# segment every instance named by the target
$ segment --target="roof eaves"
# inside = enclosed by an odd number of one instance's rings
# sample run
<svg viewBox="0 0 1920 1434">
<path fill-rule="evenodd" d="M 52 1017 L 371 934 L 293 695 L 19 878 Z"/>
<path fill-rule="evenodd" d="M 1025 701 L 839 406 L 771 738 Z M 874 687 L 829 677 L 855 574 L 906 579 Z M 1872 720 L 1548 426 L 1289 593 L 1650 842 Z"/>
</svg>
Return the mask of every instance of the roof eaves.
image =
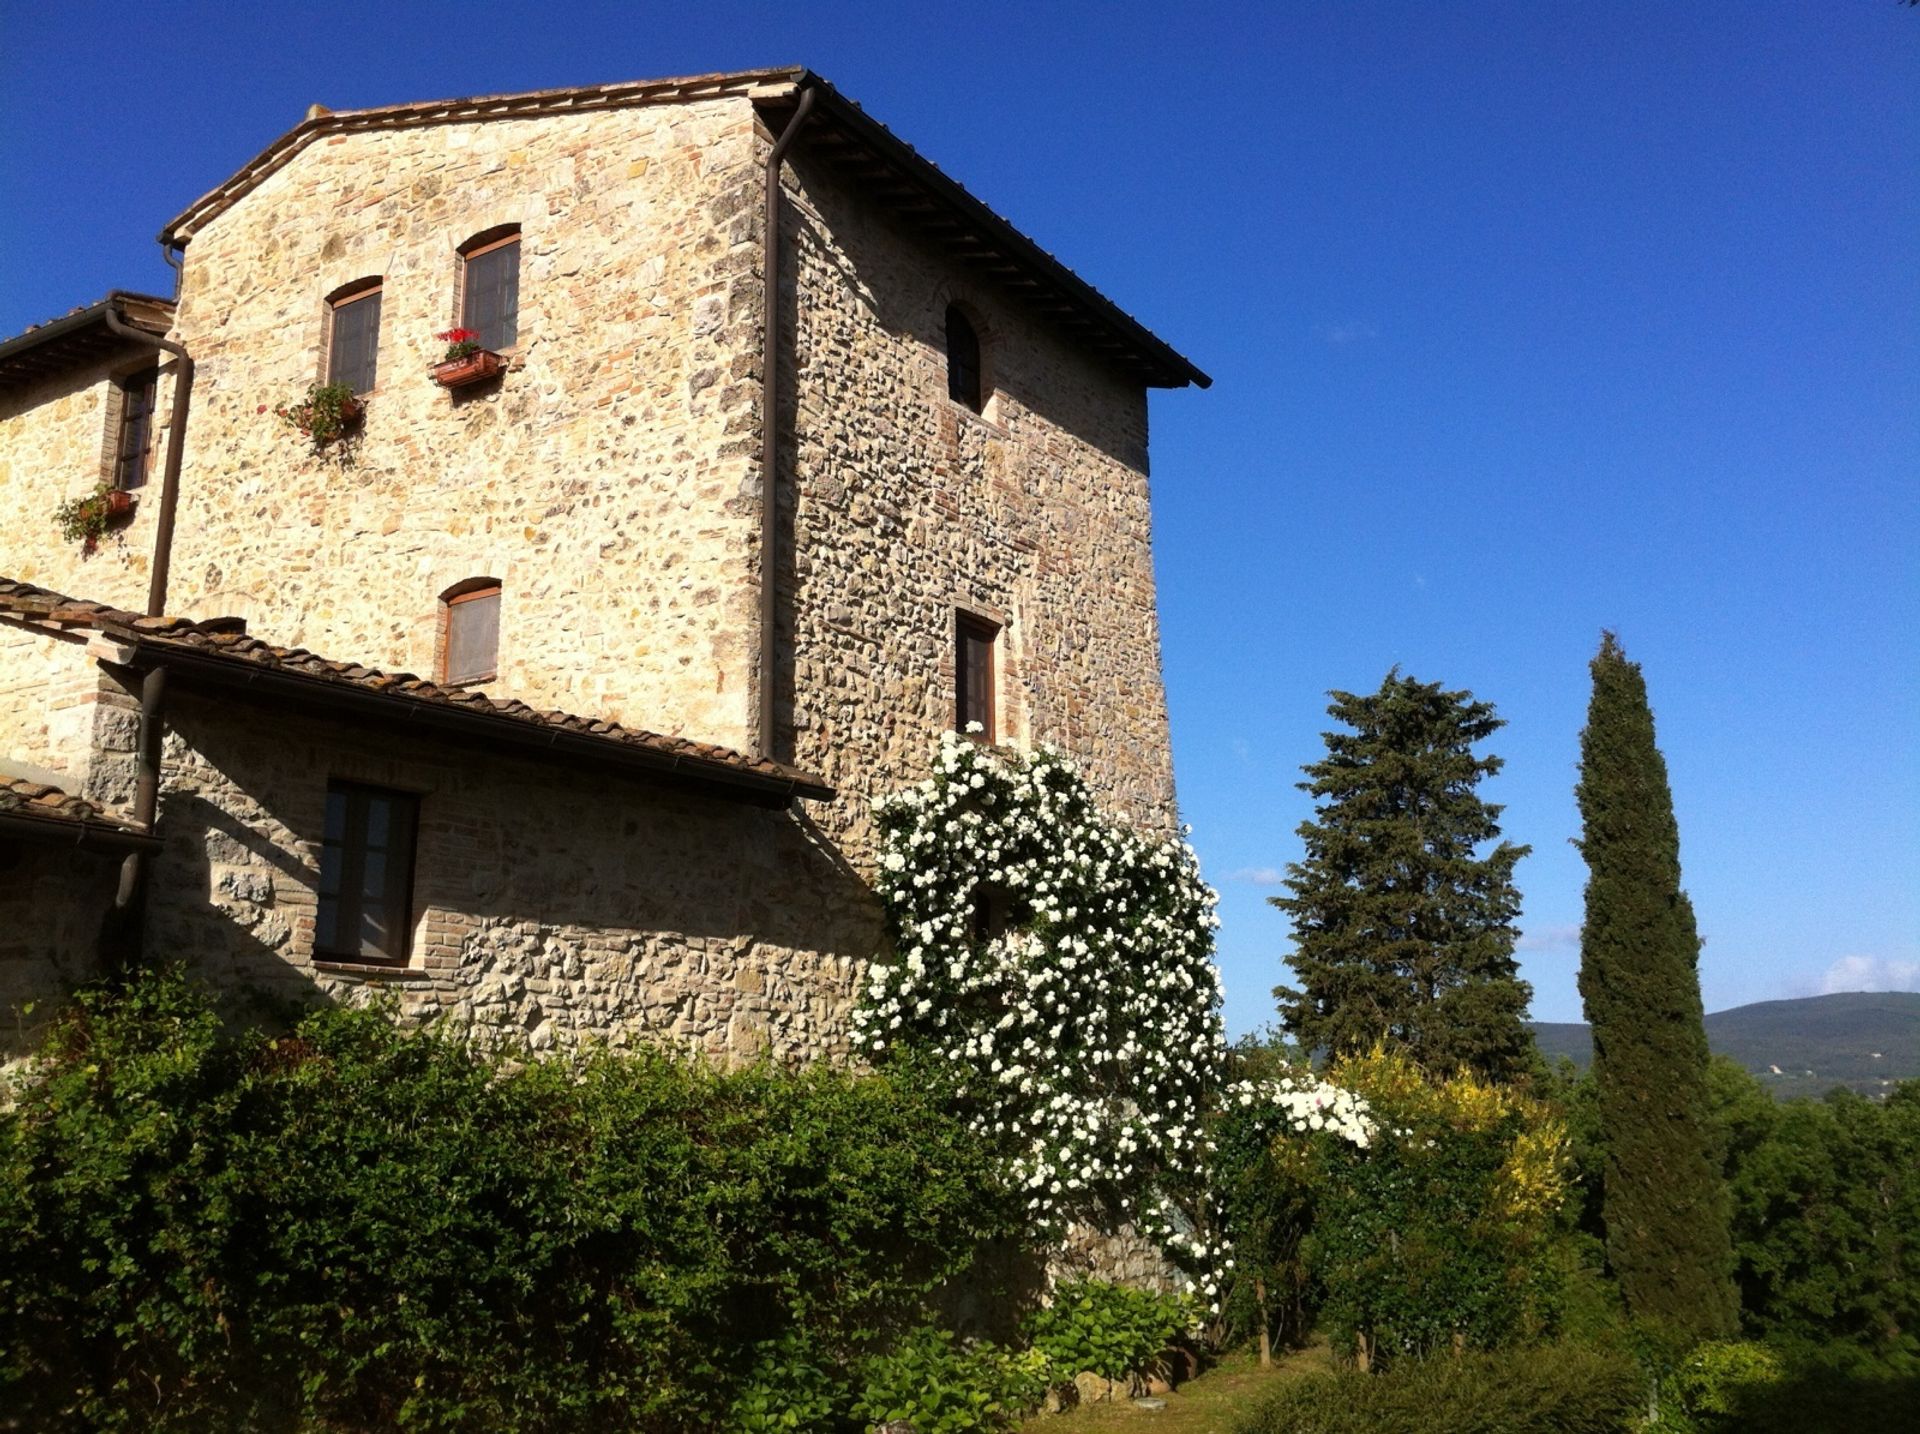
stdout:
<svg viewBox="0 0 1920 1434">
<path fill-rule="evenodd" d="M 113 290 L 100 300 L 78 308 L 56 319 L 30 328 L 0 344 L 0 381 L 4 381 L 6 367 L 44 348 L 77 337 L 96 325 L 104 329 L 107 312 L 112 309 L 127 323 L 157 335 L 167 332 L 174 305 L 172 300 L 133 291 Z"/>
<path fill-rule="evenodd" d="M 158 240 L 167 247 L 183 246 L 205 224 L 323 135 L 538 114 L 553 114 L 744 95 L 769 84 L 797 83 L 808 73 L 804 67 L 788 66 L 505 94 L 417 102 L 360 109 L 315 112 L 274 141 L 228 179 L 193 202 L 162 229 Z"/>
<path fill-rule="evenodd" d="M 810 73 L 803 82 L 818 89 L 824 102 L 820 112 L 852 134 L 855 139 L 906 171 L 936 201 L 961 215 L 992 242 L 1004 246 L 1015 265 L 1034 273 L 1143 360 L 1152 387 L 1211 387 L 1212 378 L 972 192 L 822 77 Z"/>
</svg>

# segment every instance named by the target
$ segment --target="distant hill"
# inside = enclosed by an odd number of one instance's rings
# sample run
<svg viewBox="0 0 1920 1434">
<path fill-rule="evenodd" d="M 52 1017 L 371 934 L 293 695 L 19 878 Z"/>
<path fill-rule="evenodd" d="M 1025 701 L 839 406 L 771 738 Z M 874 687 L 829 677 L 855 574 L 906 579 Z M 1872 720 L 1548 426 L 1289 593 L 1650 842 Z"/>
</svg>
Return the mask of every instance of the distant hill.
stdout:
<svg viewBox="0 0 1920 1434">
<path fill-rule="evenodd" d="M 1731 1058 L 1759 1077 L 1780 1097 L 1818 1093 L 1837 1085 L 1846 1085 L 1864 1094 L 1879 1094 L 1895 1081 L 1920 1078 L 1920 993 L 1881 993 L 1859 992 L 1755 1003 L 1707 1015 L 1705 1023 L 1711 1051 Z M 1585 1023 L 1532 1023 L 1537 1044 L 1551 1062 L 1564 1054 L 1583 1070 L 1591 1059 L 1591 1036 Z"/>
</svg>

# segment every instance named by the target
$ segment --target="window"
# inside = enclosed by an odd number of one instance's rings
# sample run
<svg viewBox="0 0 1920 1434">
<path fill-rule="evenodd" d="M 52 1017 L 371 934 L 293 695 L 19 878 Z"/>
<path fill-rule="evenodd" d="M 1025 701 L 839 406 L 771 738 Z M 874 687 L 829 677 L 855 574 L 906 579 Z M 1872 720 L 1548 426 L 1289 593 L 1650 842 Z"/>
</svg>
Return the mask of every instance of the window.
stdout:
<svg viewBox="0 0 1920 1434">
<path fill-rule="evenodd" d="M 978 723 L 981 731 L 969 734 L 986 743 L 996 742 L 994 650 L 999 629 L 995 624 L 962 612 L 957 616 L 955 659 L 956 687 L 956 731 L 968 733 L 971 724 Z"/>
<path fill-rule="evenodd" d="M 476 332 L 481 347 L 499 352 L 510 348 L 517 340 L 518 287 L 520 235 L 517 225 L 506 229 L 486 231 L 461 248 L 459 326 Z"/>
<path fill-rule="evenodd" d="M 158 368 L 152 367 L 118 381 L 119 413 L 115 428 L 114 456 L 111 486 L 122 491 L 140 487 L 147 481 L 156 401 Z"/>
<path fill-rule="evenodd" d="M 950 305 L 947 309 L 945 319 L 949 389 L 950 398 L 977 413 L 982 412 L 984 407 L 980 341 L 972 323 L 958 307 Z"/>
<path fill-rule="evenodd" d="M 347 383 L 355 394 L 364 394 L 375 388 L 382 291 L 380 279 L 361 280 L 337 292 L 328 302 L 328 348 L 325 381 L 330 384 Z"/>
<path fill-rule="evenodd" d="M 497 676 L 501 586 L 497 580 L 479 577 L 458 585 L 443 596 L 444 625 L 441 681 L 451 685 L 487 681 Z"/>
<path fill-rule="evenodd" d="M 314 954 L 337 959 L 399 963 L 408 958 L 411 929 L 411 892 L 419 800 L 413 795 L 331 780 L 327 789 Z"/>
</svg>

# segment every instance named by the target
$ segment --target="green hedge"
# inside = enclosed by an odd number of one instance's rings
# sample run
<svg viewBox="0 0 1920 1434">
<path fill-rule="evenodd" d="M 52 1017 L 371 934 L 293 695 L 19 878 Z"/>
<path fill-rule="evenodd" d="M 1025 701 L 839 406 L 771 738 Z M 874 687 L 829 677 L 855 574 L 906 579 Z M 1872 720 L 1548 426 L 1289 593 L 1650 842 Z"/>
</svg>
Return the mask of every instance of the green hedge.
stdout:
<svg viewBox="0 0 1920 1434">
<path fill-rule="evenodd" d="M 400 1033 L 385 1013 L 325 1010 L 280 1039 L 225 1035 L 209 1000 L 172 975 L 86 998 L 53 1030 L 37 1071 L 0 1122 L 0 1407 L 23 1428 L 371 1427 L 570 1429 L 601 1421 L 632 1429 L 689 1431 L 719 1427 L 771 1341 L 799 1341 L 823 1367 L 846 1368 L 922 1318 L 930 1292 L 967 1273 L 977 1248 L 1015 1233 L 1018 1213 L 984 1154 L 911 1072 L 893 1078 L 755 1068 L 724 1075 L 656 1052 L 492 1063 L 449 1035 Z"/>
<path fill-rule="evenodd" d="M 1403 1362 L 1384 1374 L 1343 1373 L 1290 1380 L 1233 1426 L 1233 1434 L 1623 1434 L 1636 1412 L 1644 1412 L 1643 1383 L 1630 1360 L 1577 1346 L 1551 1346 Z"/>
</svg>

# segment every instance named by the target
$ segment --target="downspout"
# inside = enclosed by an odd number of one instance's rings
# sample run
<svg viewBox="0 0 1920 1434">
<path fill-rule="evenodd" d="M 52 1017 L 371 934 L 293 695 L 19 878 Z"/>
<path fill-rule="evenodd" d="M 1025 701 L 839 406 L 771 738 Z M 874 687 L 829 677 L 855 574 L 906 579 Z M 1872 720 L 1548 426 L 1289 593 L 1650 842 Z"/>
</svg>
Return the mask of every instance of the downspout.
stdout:
<svg viewBox="0 0 1920 1434">
<path fill-rule="evenodd" d="M 779 760 L 775 750 L 775 680 L 777 653 L 777 536 L 778 365 L 780 349 L 780 308 L 779 304 L 781 168 L 786 155 L 809 118 L 818 92 L 810 85 L 801 90 L 797 108 L 768 153 L 765 174 L 764 312 L 762 370 L 763 399 L 762 406 L 763 441 L 761 462 L 760 607 L 761 639 L 757 754 L 765 760 Z"/>
<path fill-rule="evenodd" d="M 170 568 L 171 549 L 175 525 L 184 441 L 195 370 L 193 361 L 183 345 L 126 324 L 109 304 L 105 312 L 106 325 L 115 335 L 167 352 L 176 358 L 175 380 L 167 450 L 160 496 L 160 508 L 155 531 L 152 571 L 147 606 L 147 616 L 164 616 Z"/>
</svg>

